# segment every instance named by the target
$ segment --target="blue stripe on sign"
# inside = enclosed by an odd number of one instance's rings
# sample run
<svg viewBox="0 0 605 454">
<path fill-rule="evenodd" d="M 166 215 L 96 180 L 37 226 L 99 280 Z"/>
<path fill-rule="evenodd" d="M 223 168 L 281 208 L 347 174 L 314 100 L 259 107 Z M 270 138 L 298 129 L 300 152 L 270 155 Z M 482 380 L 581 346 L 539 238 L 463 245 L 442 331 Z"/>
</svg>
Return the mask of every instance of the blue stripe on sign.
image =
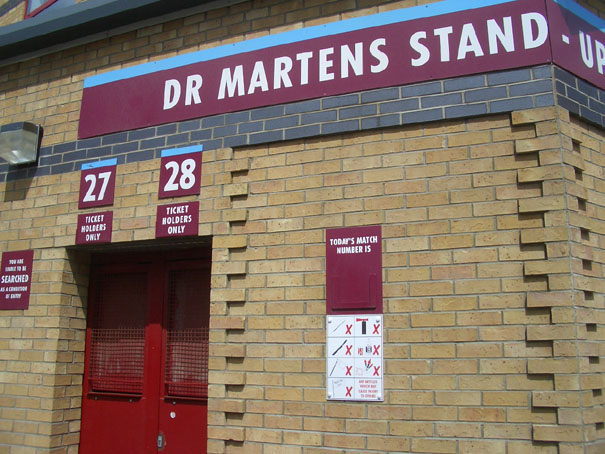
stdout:
<svg viewBox="0 0 605 454">
<path fill-rule="evenodd" d="M 85 170 L 95 168 L 110 166 L 114 166 L 117 165 L 117 158 L 111 158 L 113 159 L 108 159 L 106 160 L 89 163 L 82 164 L 81 169 L 81 170 Z"/>
<path fill-rule="evenodd" d="M 197 146 L 192 146 L 173 149 L 162 150 L 161 157 L 165 157 L 181 155 L 195 152 L 199 152 L 203 151 L 203 145 L 195 145 Z"/>
<path fill-rule="evenodd" d="M 578 4 L 570 0 L 554 0 L 557 4 L 571 12 L 575 15 L 579 17 L 601 31 L 605 33 L 605 20 L 604 20 L 582 7 Z"/>
<path fill-rule="evenodd" d="M 189 65 L 267 48 L 299 42 L 368 28 L 436 16 L 512 2 L 518 0 L 474 0 L 470 2 L 466 0 L 445 0 L 440 2 L 392 11 L 325 24 L 258 38 L 164 59 L 89 77 L 84 80 L 84 88 L 89 88 L 108 83 Z"/>
</svg>

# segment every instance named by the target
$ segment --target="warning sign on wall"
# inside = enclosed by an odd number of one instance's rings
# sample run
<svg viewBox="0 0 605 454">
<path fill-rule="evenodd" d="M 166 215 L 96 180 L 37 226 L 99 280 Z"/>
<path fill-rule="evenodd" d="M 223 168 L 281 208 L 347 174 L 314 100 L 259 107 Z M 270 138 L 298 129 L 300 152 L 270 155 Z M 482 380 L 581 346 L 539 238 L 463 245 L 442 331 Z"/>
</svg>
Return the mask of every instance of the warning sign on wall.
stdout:
<svg viewBox="0 0 605 454">
<path fill-rule="evenodd" d="M 383 324 L 382 315 L 374 314 L 360 314 L 349 316 L 327 316 L 327 396 L 328 400 L 379 401 L 384 401 L 383 372 Z"/>
<path fill-rule="evenodd" d="M 0 264 L 0 309 L 7 309 L 11 310 L 18 309 L 24 310 L 28 309 L 31 288 L 31 284 L 34 250 L 25 250 L 26 251 L 3 252 Z"/>
</svg>

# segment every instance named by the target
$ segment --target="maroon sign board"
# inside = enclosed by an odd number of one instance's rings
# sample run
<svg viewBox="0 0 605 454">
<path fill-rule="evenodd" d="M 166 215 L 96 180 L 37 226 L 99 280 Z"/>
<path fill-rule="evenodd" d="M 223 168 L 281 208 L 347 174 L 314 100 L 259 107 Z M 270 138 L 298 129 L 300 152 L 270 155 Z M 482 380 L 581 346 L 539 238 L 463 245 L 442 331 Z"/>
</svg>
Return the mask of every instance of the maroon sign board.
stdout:
<svg viewBox="0 0 605 454">
<path fill-rule="evenodd" d="M 200 189 L 202 158 L 202 145 L 194 146 L 175 149 L 163 150 L 161 154 L 161 160 L 160 175 L 158 195 L 158 199 L 191 195 L 196 195 L 200 194 Z"/>
<path fill-rule="evenodd" d="M 106 211 L 106 212 L 83 214 L 78 215 L 76 238 L 76 244 L 88 244 L 107 243 L 111 242 L 112 231 L 113 211 Z"/>
<path fill-rule="evenodd" d="M 576 4 L 569 6 L 578 9 L 578 15 L 572 14 L 566 9 L 562 8 L 552 0 L 547 0 L 549 26 L 551 30 L 551 44 L 554 63 L 580 77 L 590 82 L 601 89 L 605 89 L 605 34 L 603 24 L 600 29 L 583 18 L 589 19 L 588 15 L 581 15 L 580 7 Z"/>
<path fill-rule="evenodd" d="M 82 138 L 211 115 L 328 96 L 444 78 L 537 65 L 554 61 L 600 88 L 605 88 L 603 69 L 605 62 L 605 22 L 569 0 L 447 0 L 439 2 L 321 25 L 222 46 L 89 77 L 85 79 L 78 135 Z"/>
<path fill-rule="evenodd" d="M 342 315 L 351 314 L 382 314 L 383 310 L 382 293 L 382 255 L 381 226 L 376 226 L 357 227 L 331 229 L 326 231 L 326 314 Z"/>
<path fill-rule="evenodd" d="M 156 229 L 156 238 L 187 236 L 197 236 L 199 233 L 199 201 L 196 201 L 157 206 Z"/>
<path fill-rule="evenodd" d="M 116 170 L 117 159 L 111 159 L 82 165 L 78 209 L 113 205 L 114 201 Z"/>
<path fill-rule="evenodd" d="M 29 306 L 34 250 L 24 250 L 26 251 L 4 252 L 0 264 L 0 309 L 5 310 L 27 310 Z"/>
</svg>

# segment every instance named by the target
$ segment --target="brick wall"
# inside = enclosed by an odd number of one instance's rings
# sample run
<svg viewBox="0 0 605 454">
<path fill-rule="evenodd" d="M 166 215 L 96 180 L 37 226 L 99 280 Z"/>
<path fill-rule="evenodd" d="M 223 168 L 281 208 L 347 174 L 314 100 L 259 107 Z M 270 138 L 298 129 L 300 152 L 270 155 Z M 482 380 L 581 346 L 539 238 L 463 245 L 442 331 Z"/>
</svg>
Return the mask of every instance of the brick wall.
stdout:
<svg viewBox="0 0 605 454">
<path fill-rule="evenodd" d="M 0 26 L 3 26 L 15 23 L 23 20 L 25 12 L 25 1 L 21 0 L 6 0 L 0 3 Z"/>
<path fill-rule="evenodd" d="M 564 185 L 569 213 L 570 244 L 561 246 L 547 245 L 547 251 L 553 258 L 569 248 L 572 268 L 571 280 L 555 279 L 549 275 L 549 286 L 564 291 L 571 287 L 573 308 L 551 304 L 551 324 L 567 325 L 558 329 L 558 335 L 551 329 L 555 356 L 559 356 L 562 360 L 577 355 L 578 377 L 561 377 L 557 370 L 554 375 L 556 391 L 562 391 L 555 401 L 546 396 L 557 410 L 559 422 L 565 424 L 584 424 L 583 436 L 588 445 L 587 452 L 598 452 L 603 449 L 605 404 L 602 393 L 604 365 L 602 361 L 604 332 L 602 324 L 604 319 L 602 246 L 604 193 L 602 184 L 603 180 L 603 132 L 578 121 L 574 116 L 571 121 L 562 125 L 564 150 L 562 155 L 566 176 Z M 535 435 L 553 438 L 562 435 L 551 428 L 536 429 Z M 579 390 L 579 401 L 567 401 L 565 397 Z M 554 220 L 558 216 L 562 221 L 562 215 L 554 212 L 544 214 Z M 570 325 L 576 323 L 575 343 Z M 542 183 L 547 188 L 547 180 Z M 553 187 L 552 182 L 548 182 L 548 186 Z"/>
<path fill-rule="evenodd" d="M 81 163 L 109 157 L 116 158 L 119 163 L 127 163 L 159 157 L 163 148 L 201 143 L 205 150 L 330 135 L 337 133 L 365 130 L 375 130 L 387 127 L 495 113 L 509 112 L 520 109 L 554 105 L 552 66 L 548 66 L 497 72 L 376 90 L 225 114 L 165 125 L 42 147 L 38 165 L 34 167 L 9 168 L 8 164 L 0 164 L 0 181 L 62 173 L 76 170 Z"/>
<path fill-rule="evenodd" d="M 109 156 L 118 158 L 113 241 L 122 245 L 154 238 L 160 149 L 203 143 L 204 157 L 200 211 L 200 236 L 212 239 L 213 257 L 209 423 L 209 452 L 303 454 L 404 452 L 598 454 L 603 450 L 605 416 L 602 354 L 605 329 L 603 290 L 604 181 L 603 130 L 595 125 L 604 95 L 551 65 L 414 85 L 212 117 L 78 141 L 76 133 L 83 78 L 94 73 L 260 35 L 386 9 L 417 5 L 416 0 L 385 4 L 363 2 L 245 3 L 152 27 L 0 69 L 0 111 L 5 122 L 34 119 L 46 127 L 40 166 L 25 171 L 0 166 L 0 251 L 35 249 L 32 295 L 29 311 L 2 311 L 0 323 L 0 454 L 76 454 L 79 435 L 89 250 L 74 249 L 80 164 Z M 385 311 L 385 403 L 325 402 L 325 228 L 360 225 L 382 225 Z M 584 105 L 574 90 L 588 96 Z"/>
<path fill-rule="evenodd" d="M 554 75 L 557 104 L 563 107 L 576 116 L 584 118 L 591 122 L 601 126 L 605 126 L 605 91 L 597 88 L 561 68 L 554 67 Z"/>
<path fill-rule="evenodd" d="M 570 249 L 592 257 L 599 254 L 598 216 L 588 204 L 589 215 L 578 214 L 590 228 L 583 234 L 567 226 L 566 215 L 577 215 L 570 201 L 577 192 L 596 202 L 602 195 L 594 189 L 603 169 L 581 165 L 570 140 L 555 134 L 560 126 L 569 129 L 567 112 L 543 109 L 478 120 L 457 121 L 314 141 L 236 150 L 234 158 L 241 163 L 233 173 L 239 192 L 230 205 L 241 213 L 230 229 L 236 237 L 232 253 L 223 257 L 232 267 L 233 278 L 221 281 L 226 289 L 213 289 L 214 322 L 225 328 L 220 356 L 214 366 L 211 409 L 211 452 L 302 452 L 316 453 L 343 450 L 350 452 L 598 452 L 603 448 L 602 367 L 598 359 L 603 326 L 602 265 L 578 261 Z M 385 314 L 385 404 L 325 403 L 323 229 L 376 223 L 383 226 Z M 574 133 L 582 136 L 581 156 L 595 160 L 602 137 L 593 130 L 591 140 L 579 127 Z M 586 170 L 576 173 L 574 164 Z"/>
<path fill-rule="evenodd" d="M 603 132 L 571 118 L 565 110 L 551 107 L 471 119 L 462 119 L 230 149 L 204 151 L 199 235 L 212 238 L 213 256 L 209 422 L 209 453 L 309 452 L 417 452 L 598 453 L 603 446 L 603 323 L 602 244 Z M 75 243 L 79 171 L 0 184 L 0 250 L 35 249 L 33 295 L 29 311 L 4 311 L 0 331 L 0 429 L 0 448 L 7 452 L 77 453 L 82 381 L 88 252 L 67 249 Z M 372 404 L 325 402 L 325 229 L 334 227 L 382 224 L 385 310 L 385 402 Z M 159 159 L 118 165 L 113 243 L 153 239 Z"/>
</svg>

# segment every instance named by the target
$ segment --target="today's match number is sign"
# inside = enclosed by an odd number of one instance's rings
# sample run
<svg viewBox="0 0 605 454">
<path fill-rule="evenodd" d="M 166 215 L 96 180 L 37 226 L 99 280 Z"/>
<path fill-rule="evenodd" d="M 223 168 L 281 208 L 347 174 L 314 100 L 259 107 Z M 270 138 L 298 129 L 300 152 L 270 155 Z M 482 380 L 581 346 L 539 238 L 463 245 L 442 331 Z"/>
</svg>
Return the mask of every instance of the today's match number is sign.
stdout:
<svg viewBox="0 0 605 454">
<path fill-rule="evenodd" d="M 327 396 L 328 400 L 375 401 L 384 401 L 383 373 L 383 320 L 382 315 L 372 314 L 358 314 L 347 316 L 327 315 Z"/>
<path fill-rule="evenodd" d="M 382 245 L 381 226 L 362 226 L 331 229 L 326 230 L 326 314 L 379 313 L 383 313 L 382 290 Z"/>
</svg>

